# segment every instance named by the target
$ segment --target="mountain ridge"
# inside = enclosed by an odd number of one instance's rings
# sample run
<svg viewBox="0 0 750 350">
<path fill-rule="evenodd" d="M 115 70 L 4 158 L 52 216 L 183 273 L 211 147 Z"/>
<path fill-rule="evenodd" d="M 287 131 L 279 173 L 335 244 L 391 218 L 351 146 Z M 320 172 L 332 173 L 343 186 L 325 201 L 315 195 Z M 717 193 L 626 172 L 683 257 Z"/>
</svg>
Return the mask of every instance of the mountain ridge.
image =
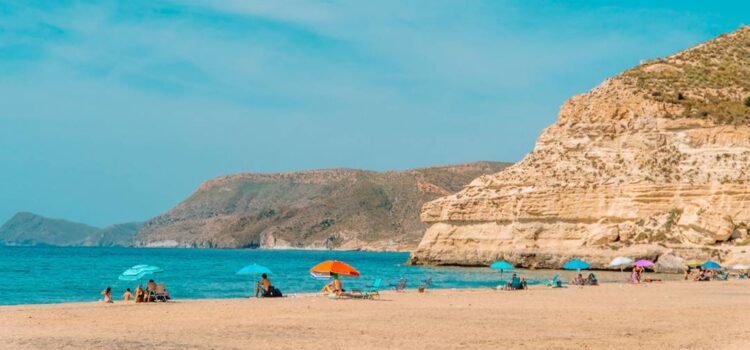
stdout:
<svg viewBox="0 0 750 350">
<path fill-rule="evenodd" d="M 73 222 L 65 219 L 51 218 L 29 212 L 22 211 L 17 213 L 0 227 L 0 245 L 16 245 L 25 246 L 42 245 L 65 246 L 127 246 L 132 245 L 132 237 L 140 227 L 140 223 L 131 223 L 112 225 L 102 228 L 91 226 L 83 223 Z"/>
<path fill-rule="evenodd" d="M 169 211 L 146 222 L 135 238 L 136 246 L 217 247 L 259 247 L 273 249 L 341 249 L 408 250 L 415 247 L 425 227 L 418 219 L 418 211 L 424 201 L 458 190 L 476 176 L 504 168 L 508 163 L 481 162 L 382 172 L 347 168 L 306 170 L 298 172 L 266 173 L 244 173 L 221 176 L 205 181 L 185 200 Z"/>
</svg>

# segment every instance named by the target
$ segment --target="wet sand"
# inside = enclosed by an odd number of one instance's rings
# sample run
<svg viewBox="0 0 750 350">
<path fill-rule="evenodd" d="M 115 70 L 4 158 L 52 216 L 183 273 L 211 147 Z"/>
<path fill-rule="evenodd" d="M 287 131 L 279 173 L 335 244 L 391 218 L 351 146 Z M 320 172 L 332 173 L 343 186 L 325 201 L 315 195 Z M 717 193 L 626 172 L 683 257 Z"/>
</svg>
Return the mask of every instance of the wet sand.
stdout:
<svg viewBox="0 0 750 350">
<path fill-rule="evenodd" d="M 153 349 L 520 349 L 750 349 L 750 281 L 728 281 L 724 282 L 668 282 L 634 286 L 615 284 L 594 287 L 555 289 L 535 287 L 527 291 L 461 290 L 432 290 L 422 295 L 415 291 L 383 293 L 381 300 L 333 300 L 318 296 L 310 296 L 274 299 L 237 299 L 178 301 L 167 303 L 136 304 L 119 302 L 115 304 L 87 303 L 11 306 L 0 307 L 0 349 L 129 349 L 141 347 Z"/>
</svg>

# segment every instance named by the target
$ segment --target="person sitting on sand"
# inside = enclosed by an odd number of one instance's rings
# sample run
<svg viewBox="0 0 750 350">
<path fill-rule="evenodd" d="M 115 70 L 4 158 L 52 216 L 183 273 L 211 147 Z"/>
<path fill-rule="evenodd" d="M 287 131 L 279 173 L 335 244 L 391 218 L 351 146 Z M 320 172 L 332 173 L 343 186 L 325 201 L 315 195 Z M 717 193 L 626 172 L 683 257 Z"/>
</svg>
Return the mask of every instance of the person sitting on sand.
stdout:
<svg viewBox="0 0 750 350">
<path fill-rule="evenodd" d="M 111 287 L 107 287 L 106 289 L 101 292 L 101 293 L 104 297 L 103 302 L 106 303 L 113 303 L 112 296 Z"/>
<path fill-rule="evenodd" d="M 130 288 L 127 288 L 123 295 L 123 300 L 126 301 L 130 301 L 131 297 L 132 299 L 132 294 Z"/>
<path fill-rule="evenodd" d="M 262 291 L 262 296 L 265 297 L 271 296 L 270 295 L 272 285 L 270 279 L 268 279 L 267 275 L 268 274 L 264 273 L 261 276 L 261 280 L 256 284 L 256 288 L 255 297 L 257 298 L 260 292 L 261 293 Z"/>
<path fill-rule="evenodd" d="M 139 285 L 138 285 L 135 290 L 135 302 L 137 303 L 144 302 L 145 300 L 145 293 L 141 286 Z"/>
<path fill-rule="evenodd" d="M 146 287 L 146 291 L 155 291 L 157 286 L 154 280 L 152 279 L 150 279 L 147 284 Z"/>
<path fill-rule="evenodd" d="M 700 269 L 700 270 L 699 274 L 695 277 L 695 281 L 709 281 L 710 279 L 709 273 L 707 269 Z"/>
<path fill-rule="evenodd" d="M 331 275 L 333 279 L 330 283 L 325 286 L 321 291 L 321 293 L 326 294 L 340 294 L 344 292 L 346 290 L 344 290 L 341 282 L 337 274 L 333 273 Z"/>
<path fill-rule="evenodd" d="M 585 284 L 594 286 L 598 285 L 598 280 L 596 276 L 592 273 L 590 273 L 587 277 L 585 283 Z"/>
<path fill-rule="evenodd" d="M 585 281 L 581 273 L 579 273 L 574 279 L 570 281 L 570 284 L 573 285 L 578 285 L 582 286 L 585 285 Z"/>
</svg>

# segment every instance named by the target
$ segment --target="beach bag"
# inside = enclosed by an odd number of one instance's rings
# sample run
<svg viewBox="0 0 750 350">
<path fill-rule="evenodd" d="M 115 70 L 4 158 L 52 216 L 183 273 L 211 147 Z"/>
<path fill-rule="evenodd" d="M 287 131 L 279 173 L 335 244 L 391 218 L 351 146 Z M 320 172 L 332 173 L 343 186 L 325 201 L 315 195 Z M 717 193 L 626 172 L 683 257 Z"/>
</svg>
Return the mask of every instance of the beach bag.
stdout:
<svg viewBox="0 0 750 350">
<path fill-rule="evenodd" d="M 270 297 L 281 297 L 283 296 L 281 291 L 277 288 L 275 287 L 271 287 L 269 291 Z"/>
</svg>

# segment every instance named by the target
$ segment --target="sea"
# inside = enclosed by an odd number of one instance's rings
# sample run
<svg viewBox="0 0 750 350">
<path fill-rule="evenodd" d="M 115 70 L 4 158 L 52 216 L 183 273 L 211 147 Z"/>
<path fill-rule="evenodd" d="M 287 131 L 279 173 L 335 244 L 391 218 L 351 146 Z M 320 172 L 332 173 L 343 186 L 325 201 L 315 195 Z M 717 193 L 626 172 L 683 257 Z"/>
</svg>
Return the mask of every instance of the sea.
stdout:
<svg viewBox="0 0 750 350">
<path fill-rule="evenodd" d="M 127 288 L 134 289 L 138 282 L 119 281 L 118 276 L 132 265 L 145 264 L 158 266 L 165 271 L 149 276 L 159 283 L 165 283 L 173 299 L 233 298 L 247 297 L 254 293 L 255 282 L 252 276 L 236 275 L 239 269 L 253 263 L 268 267 L 272 272 L 270 279 L 286 296 L 319 291 L 326 282 L 314 278 L 308 273 L 311 267 L 322 261 L 333 259 L 343 261 L 357 268 L 362 276 L 342 279 L 345 288 L 363 288 L 371 285 L 376 278 L 382 278 L 382 289 L 393 288 L 402 278 L 407 280 L 406 288 L 415 288 L 429 279 L 431 288 L 484 288 L 495 287 L 510 276 L 507 271 L 501 275 L 498 271 L 480 267 L 430 267 L 405 265 L 409 253 L 391 252 L 232 249 L 132 248 L 116 247 L 61 247 L 39 246 L 32 247 L 0 246 L 0 304 L 6 305 L 101 301 L 100 291 L 108 287 L 113 288 L 113 295 L 117 300 Z M 526 276 L 530 284 L 541 283 L 558 273 L 564 278 L 572 278 L 574 271 L 516 270 Z M 601 283 L 624 282 L 628 273 L 612 272 L 598 272 Z M 677 275 L 663 275 L 664 279 L 678 279 Z"/>
</svg>

